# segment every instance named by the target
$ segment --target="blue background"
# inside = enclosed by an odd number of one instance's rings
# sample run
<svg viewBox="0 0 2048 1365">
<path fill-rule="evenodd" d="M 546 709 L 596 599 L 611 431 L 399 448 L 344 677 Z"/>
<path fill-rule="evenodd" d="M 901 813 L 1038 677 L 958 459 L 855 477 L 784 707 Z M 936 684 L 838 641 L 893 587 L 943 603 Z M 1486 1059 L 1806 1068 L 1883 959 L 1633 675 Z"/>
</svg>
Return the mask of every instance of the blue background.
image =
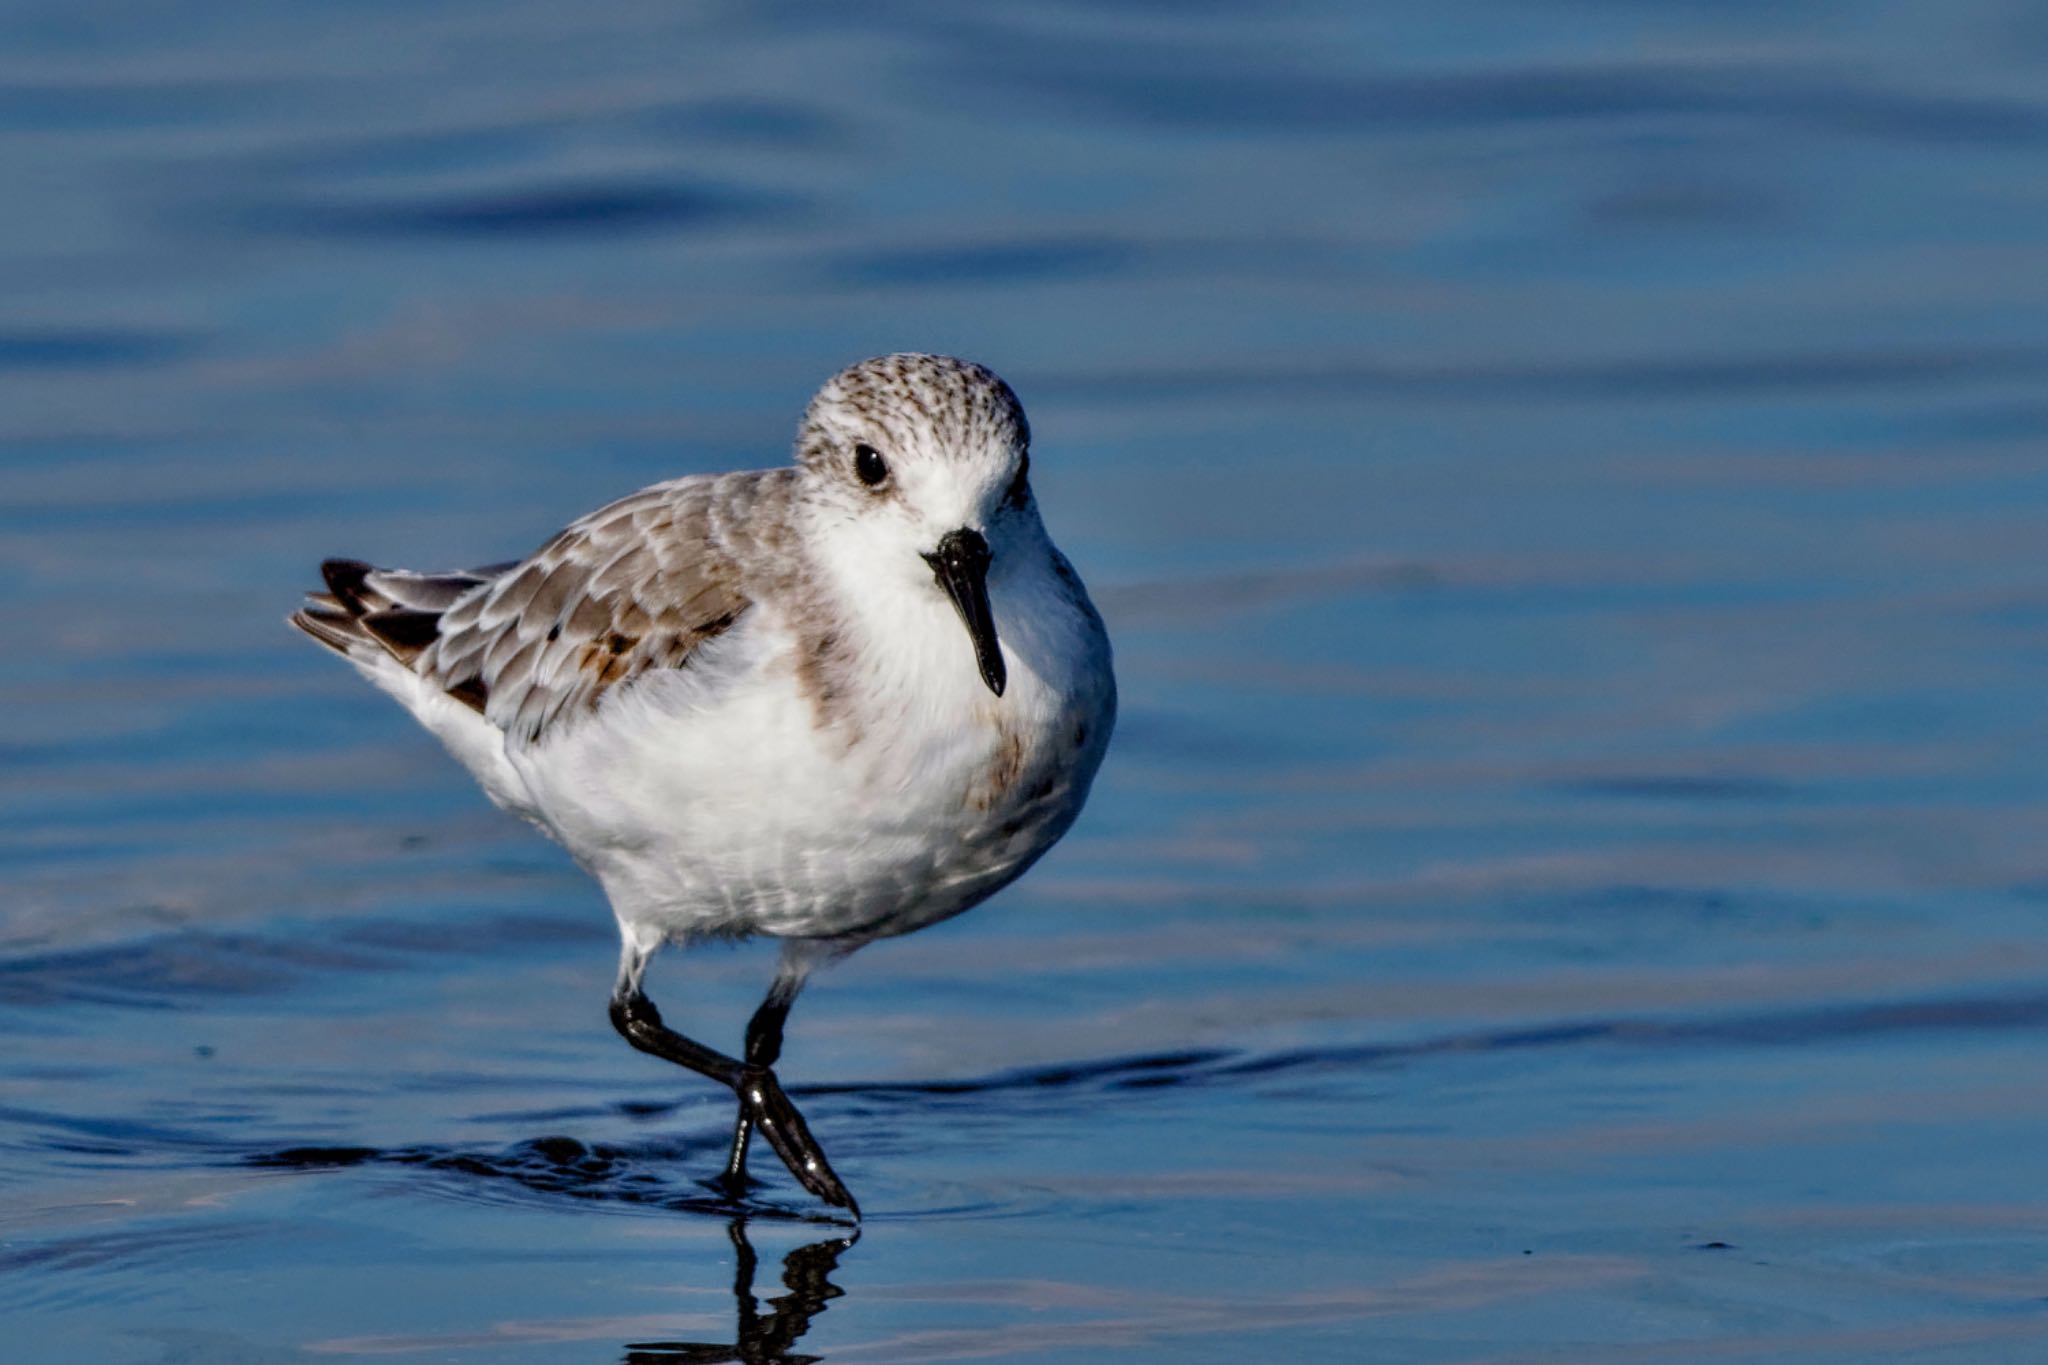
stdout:
<svg viewBox="0 0 2048 1365">
<path fill-rule="evenodd" d="M 745 1221 L 771 1326 L 826 1360 L 2013 1361 L 2048 1353 L 2048 734 L 2040 719 L 2048 636 L 2048 17 L 2022 3 L 879 4 L 95 4 L 0 5 L 0 1327 L 10 1361 L 674 1361 L 743 1333 L 735 1236 L 700 1184 L 722 1154 L 730 1099 L 625 1048 L 604 1021 L 615 934 L 596 886 L 484 798 L 402 713 L 281 624 L 323 555 L 438 568 L 522 555 L 575 514 L 659 477 L 784 461 L 800 405 L 841 364 L 892 348 L 960 352 L 1008 376 L 1033 415 L 1040 503 L 1116 636 L 1124 719 L 1090 811 L 1036 873 L 975 914 L 848 962 L 800 1003 L 782 1070 L 870 1217 L 855 1246 L 779 1179 Z M 760 946 L 662 959 L 650 989 L 683 1026 L 730 1047 L 771 969 Z"/>
</svg>

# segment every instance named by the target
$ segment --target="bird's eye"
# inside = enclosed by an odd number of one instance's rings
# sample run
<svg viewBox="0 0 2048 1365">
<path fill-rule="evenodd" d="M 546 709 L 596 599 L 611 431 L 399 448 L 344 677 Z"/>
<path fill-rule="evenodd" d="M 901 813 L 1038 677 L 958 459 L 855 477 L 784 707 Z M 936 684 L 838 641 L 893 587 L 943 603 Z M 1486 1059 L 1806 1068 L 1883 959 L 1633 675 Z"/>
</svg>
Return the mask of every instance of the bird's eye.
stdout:
<svg viewBox="0 0 2048 1365">
<path fill-rule="evenodd" d="M 880 486 L 888 477 L 888 469 L 880 453 L 869 444 L 856 444 L 854 465 L 856 474 L 862 483 L 872 488 Z"/>
</svg>

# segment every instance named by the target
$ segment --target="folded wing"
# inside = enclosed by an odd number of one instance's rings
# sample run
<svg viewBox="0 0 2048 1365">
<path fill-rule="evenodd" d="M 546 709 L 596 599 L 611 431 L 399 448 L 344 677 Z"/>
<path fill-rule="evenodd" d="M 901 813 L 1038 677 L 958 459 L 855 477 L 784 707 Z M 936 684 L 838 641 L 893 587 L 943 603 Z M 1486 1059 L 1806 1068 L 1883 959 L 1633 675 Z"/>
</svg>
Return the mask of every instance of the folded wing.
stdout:
<svg viewBox="0 0 2048 1365">
<path fill-rule="evenodd" d="M 479 713 L 515 741 L 533 742 L 594 709 L 611 689 L 651 670 L 684 667 L 701 644 L 730 628 L 752 603 L 742 563 L 773 563 L 784 528 L 790 470 L 682 479 L 633 493 L 575 522 L 524 561 L 464 573 L 426 574 L 377 569 L 358 561 L 330 560 L 321 567 L 328 591 L 313 595 L 292 622 L 344 655 L 376 649 Z"/>
</svg>

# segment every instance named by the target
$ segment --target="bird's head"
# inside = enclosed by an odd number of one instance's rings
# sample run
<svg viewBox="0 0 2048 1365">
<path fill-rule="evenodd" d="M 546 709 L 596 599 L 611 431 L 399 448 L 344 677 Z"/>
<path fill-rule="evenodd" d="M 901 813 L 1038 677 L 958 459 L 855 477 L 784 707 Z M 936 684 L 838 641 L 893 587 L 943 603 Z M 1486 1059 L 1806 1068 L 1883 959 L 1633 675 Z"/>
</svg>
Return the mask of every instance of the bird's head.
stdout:
<svg viewBox="0 0 2048 1365">
<path fill-rule="evenodd" d="M 1038 529 L 1028 478 L 1029 426 L 1017 397 L 1003 380 L 980 364 L 927 354 L 894 354 L 860 362 L 832 377 L 811 400 L 799 432 L 796 456 L 819 500 L 862 543 L 862 555 L 876 573 L 914 575 L 930 590 L 945 593 L 968 633 L 982 680 L 999 697 L 1005 689 L 1006 671 L 989 602 L 988 577 L 1009 543 Z"/>
</svg>

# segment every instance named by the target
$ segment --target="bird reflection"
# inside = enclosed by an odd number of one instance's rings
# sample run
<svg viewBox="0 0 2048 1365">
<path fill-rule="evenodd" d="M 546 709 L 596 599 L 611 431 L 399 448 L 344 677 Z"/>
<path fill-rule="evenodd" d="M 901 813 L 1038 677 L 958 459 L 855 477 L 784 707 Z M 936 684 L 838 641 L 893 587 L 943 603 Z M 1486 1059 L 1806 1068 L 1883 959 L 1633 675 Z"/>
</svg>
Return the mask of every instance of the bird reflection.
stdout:
<svg viewBox="0 0 2048 1365">
<path fill-rule="evenodd" d="M 735 1362 L 739 1365 L 810 1365 L 823 1357 L 792 1352 L 791 1347 L 807 1332 L 814 1317 L 844 1292 L 828 1280 L 841 1255 L 859 1239 L 857 1231 L 797 1248 L 784 1257 L 782 1279 L 788 1293 L 769 1300 L 768 1312 L 762 1313 L 753 1289 L 758 1258 L 747 1237 L 744 1218 L 734 1218 L 726 1227 L 736 1255 L 734 1290 L 737 1308 L 736 1340 L 730 1344 L 658 1340 L 627 1345 L 623 1365 L 713 1365 L 718 1362 Z"/>
</svg>

